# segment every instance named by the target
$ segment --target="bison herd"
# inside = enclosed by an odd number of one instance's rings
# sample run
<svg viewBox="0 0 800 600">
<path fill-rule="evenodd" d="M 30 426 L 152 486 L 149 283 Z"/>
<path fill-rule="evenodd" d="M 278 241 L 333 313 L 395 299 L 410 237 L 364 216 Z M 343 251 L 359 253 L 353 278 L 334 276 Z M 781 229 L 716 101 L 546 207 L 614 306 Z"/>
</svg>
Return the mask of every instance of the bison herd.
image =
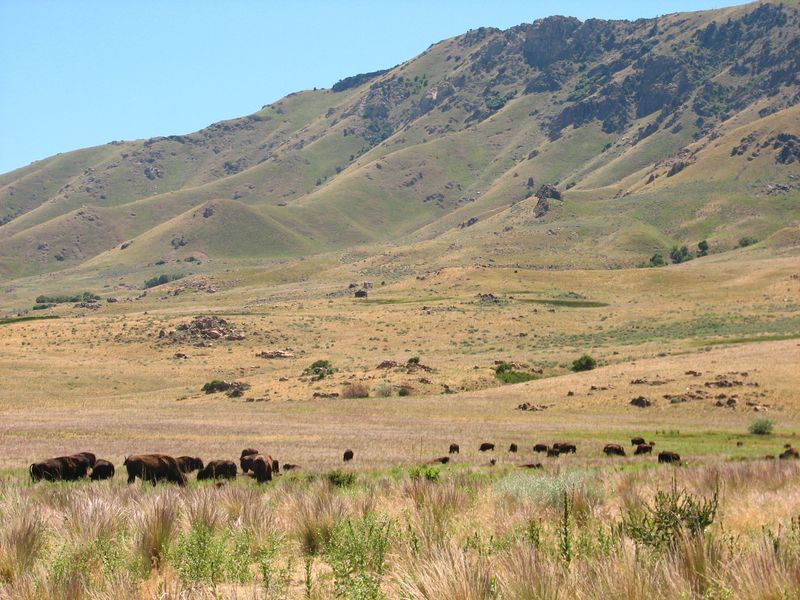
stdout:
<svg viewBox="0 0 800 600">
<path fill-rule="evenodd" d="M 206 463 L 199 457 L 185 456 L 174 457 L 164 454 L 143 454 L 127 456 L 122 464 L 127 469 L 127 483 L 134 483 L 137 477 L 154 485 L 159 482 L 168 482 L 183 486 L 187 484 L 187 475 L 197 471 L 196 480 L 234 480 L 238 472 L 236 463 L 231 460 L 212 460 Z M 115 467 L 110 461 L 96 458 L 95 453 L 81 452 L 76 454 L 49 459 L 29 465 L 29 473 L 32 481 L 72 481 L 89 477 L 93 482 L 113 478 L 115 474 Z M 240 453 L 239 464 L 242 473 L 261 483 L 270 482 L 281 470 L 278 460 L 253 448 L 246 448 Z M 574 443 L 558 442 L 550 445 L 539 443 L 532 445 L 533 452 L 545 454 L 549 457 L 557 457 L 563 454 L 575 454 L 578 448 Z M 634 455 L 652 454 L 654 442 L 647 442 L 641 437 L 631 438 Z M 680 464 L 681 458 L 679 454 L 669 451 L 660 451 L 657 459 L 659 463 Z M 626 456 L 626 449 L 621 444 L 609 443 L 604 446 L 603 451 L 607 456 Z M 788 444 L 779 458 L 800 458 L 800 453 Z M 427 465 L 446 464 L 450 463 L 450 456 L 442 456 L 426 461 Z M 477 447 L 480 452 L 495 451 L 495 443 L 483 442 Z M 342 462 L 353 461 L 354 452 L 349 449 L 343 453 Z M 517 465 L 521 468 L 543 468 L 539 462 Z M 449 447 L 449 454 L 460 454 L 459 444 L 453 443 Z M 300 469 L 299 465 L 284 462 L 283 471 Z M 518 453 L 518 447 L 516 443 L 510 443 L 508 453 Z M 492 458 L 489 463 L 494 466 L 496 459 Z"/>
</svg>

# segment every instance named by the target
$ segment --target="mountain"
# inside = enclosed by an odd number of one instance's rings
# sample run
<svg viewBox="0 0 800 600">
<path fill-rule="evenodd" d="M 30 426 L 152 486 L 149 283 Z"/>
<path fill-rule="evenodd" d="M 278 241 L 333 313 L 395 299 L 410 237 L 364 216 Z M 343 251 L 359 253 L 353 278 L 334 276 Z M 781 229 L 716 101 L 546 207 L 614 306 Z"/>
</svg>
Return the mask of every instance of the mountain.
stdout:
<svg viewBox="0 0 800 600">
<path fill-rule="evenodd" d="M 646 263 L 655 252 L 666 256 L 672 246 L 708 241 L 712 252 L 733 251 L 745 236 L 781 252 L 794 252 L 800 241 L 800 7 L 794 0 L 627 21 L 551 17 L 505 30 L 481 28 L 435 44 L 419 56 L 395 68 L 345 78 L 330 89 L 294 93 L 246 117 L 217 123 L 193 134 L 120 142 L 57 155 L 0 176 L 0 277 L 8 279 L 54 272 L 126 275 L 171 267 L 188 258 L 213 267 L 348 252 L 381 265 L 395 260 L 398 265 L 505 264 L 536 268 L 627 267 Z"/>
</svg>

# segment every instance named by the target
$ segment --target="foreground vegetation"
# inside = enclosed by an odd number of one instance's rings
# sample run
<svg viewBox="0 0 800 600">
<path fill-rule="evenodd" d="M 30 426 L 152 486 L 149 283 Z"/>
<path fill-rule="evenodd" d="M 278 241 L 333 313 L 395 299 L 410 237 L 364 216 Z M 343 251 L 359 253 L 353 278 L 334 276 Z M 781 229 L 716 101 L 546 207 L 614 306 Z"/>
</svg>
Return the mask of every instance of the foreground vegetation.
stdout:
<svg viewBox="0 0 800 600">
<path fill-rule="evenodd" d="M 0 598 L 464 598 L 643 598 L 652 599 L 696 598 L 783 599 L 800 595 L 800 527 L 795 520 L 800 466 L 784 461 L 750 461 L 677 468 L 623 464 L 622 468 L 549 468 L 545 471 L 500 468 L 420 467 L 416 469 L 284 475 L 266 488 L 244 479 L 222 487 L 194 484 L 187 488 L 124 484 L 120 478 L 110 483 L 31 484 L 21 475 L 6 475 L 0 490 Z"/>
</svg>

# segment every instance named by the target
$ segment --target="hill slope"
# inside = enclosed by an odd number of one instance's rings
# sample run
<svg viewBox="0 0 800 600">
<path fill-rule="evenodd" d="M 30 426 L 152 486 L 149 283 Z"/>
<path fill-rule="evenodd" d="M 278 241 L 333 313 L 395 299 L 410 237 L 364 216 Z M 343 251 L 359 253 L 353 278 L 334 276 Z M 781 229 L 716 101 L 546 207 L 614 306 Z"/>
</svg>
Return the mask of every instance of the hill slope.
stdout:
<svg viewBox="0 0 800 600">
<path fill-rule="evenodd" d="M 715 252 L 734 248 L 741 237 L 777 238 L 791 245 L 800 215 L 800 10 L 797 3 L 759 2 L 738 7 L 628 22 L 553 17 L 505 30 L 482 28 L 431 46 L 425 53 L 393 69 L 344 79 L 330 89 L 295 93 L 249 116 L 215 124 L 197 133 L 102 146 L 59 155 L 0 176 L 0 277 L 9 278 L 79 268 L 135 272 L 196 254 L 229 261 L 300 256 L 390 242 L 426 261 L 480 262 L 487 259 L 542 266 L 634 266 L 675 244 L 709 240 Z M 536 198 L 543 183 L 556 186 L 564 200 Z"/>
</svg>

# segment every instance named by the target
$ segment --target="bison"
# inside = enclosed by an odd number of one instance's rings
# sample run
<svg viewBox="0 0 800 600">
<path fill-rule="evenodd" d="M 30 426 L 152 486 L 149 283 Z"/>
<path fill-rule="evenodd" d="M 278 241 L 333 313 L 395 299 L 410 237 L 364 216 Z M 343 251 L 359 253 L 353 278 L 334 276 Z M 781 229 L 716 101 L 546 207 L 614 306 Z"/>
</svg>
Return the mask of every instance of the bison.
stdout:
<svg viewBox="0 0 800 600">
<path fill-rule="evenodd" d="M 347 462 L 352 460 L 354 456 L 354 454 L 352 450 L 348 449 L 343 453 L 343 462 Z"/>
<path fill-rule="evenodd" d="M 492 443 L 485 442 L 481 444 L 480 443 L 479 451 L 483 452 L 490 451 L 494 451 L 495 447 L 496 446 Z"/>
<path fill-rule="evenodd" d="M 261 453 L 257 450 L 253 448 L 247 448 L 241 451 L 240 458 L 251 455 L 257 455 Z"/>
<path fill-rule="evenodd" d="M 633 446 L 637 446 L 642 445 L 646 443 L 644 438 L 640 437 L 635 437 L 631 439 L 631 445 Z"/>
<path fill-rule="evenodd" d="M 790 447 L 783 451 L 779 456 L 779 459 L 800 459 L 800 453 L 795 448 Z"/>
<path fill-rule="evenodd" d="M 528 463 L 519 465 L 519 468 L 534 469 L 542 469 L 543 467 L 542 463 L 536 462 L 538 463 Z"/>
<path fill-rule="evenodd" d="M 518 451 L 518 447 L 516 443 L 511 443 L 509 447 L 508 451 L 512 453 L 516 453 Z"/>
<path fill-rule="evenodd" d="M 96 460 L 91 472 L 91 481 L 98 481 L 113 478 L 115 474 L 115 467 L 111 462 L 103 459 Z"/>
<path fill-rule="evenodd" d="M 96 461 L 96 454 L 89 452 L 82 452 L 72 455 L 72 457 L 84 460 L 88 463 L 88 468 L 94 468 Z"/>
<path fill-rule="evenodd" d="M 204 462 L 198 457 L 180 456 L 175 459 L 181 471 L 185 474 L 190 473 L 194 471 L 204 469 Z"/>
<path fill-rule="evenodd" d="M 576 453 L 576 445 L 570 443 L 566 443 L 560 442 L 562 443 L 557 443 L 553 444 L 553 448 L 558 450 L 560 454 L 561 453 Z"/>
<path fill-rule="evenodd" d="M 546 452 L 546 456 L 549 457 L 558 457 L 560 453 L 559 449 L 558 449 L 554 447 L 552 448 L 548 448 Z"/>
<path fill-rule="evenodd" d="M 608 456 L 616 455 L 617 456 L 625 456 L 626 454 L 624 449 L 621 445 L 617 444 L 608 444 L 603 447 L 603 452 Z"/>
<path fill-rule="evenodd" d="M 240 466 L 243 473 L 247 473 L 252 470 L 252 463 L 255 458 L 260 453 L 256 452 L 255 453 L 244 455 L 240 458 Z"/>
<path fill-rule="evenodd" d="M 251 469 L 252 467 L 253 475 L 257 482 L 264 483 L 272 480 L 273 473 L 272 466 L 272 458 L 268 456 L 257 455 L 253 457 Z"/>
<path fill-rule="evenodd" d="M 435 458 L 430 460 L 425 463 L 427 465 L 444 464 L 448 464 L 450 460 L 450 456 L 443 456 L 441 457 Z"/>
<path fill-rule="evenodd" d="M 232 461 L 228 460 L 213 460 L 198 471 L 197 478 L 198 481 L 213 479 L 235 479 L 237 474 L 236 464 Z"/>
<path fill-rule="evenodd" d="M 459 445 L 454 443 L 451 443 L 449 447 L 449 454 L 459 454 L 460 450 Z"/>
<path fill-rule="evenodd" d="M 635 455 L 650 454 L 652 453 L 652 446 L 648 444 L 638 444 L 634 452 Z"/>
<path fill-rule="evenodd" d="M 174 457 L 162 454 L 146 454 L 126 457 L 123 463 L 127 470 L 129 484 L 134 483 L 136 477 L 149 481 L 154 485 L 159 481 L 167 481 L 184 487 L 187 482 L 185 475 L 181 470 L 177 461 Z"/>
<path fill-rule="evenodd" d="M 43 479 L 49 481 L 53 481 L 62 480 L 69 481 L 86 478 L 89 467 L 89 461 L 86 457 L 80 456 L 62 456 L 31 464 L 29 467 L 29 473 L 33 482 Z"/>
<path fill-rule="evenodd" d="M 680 463 L 681 459 L 679 454 L 669 451 L 663 451 L 658 454 L 658 463 Z"/>
<path fill-rule="evenodd" d="M 274 474 L 279 474 L 280 472 L 280 465 L 278 460 L 276 459 L 272 459 L 272 469 Z"/>
<path fill-rule="evenodd" d="M 286 471 L 296 470 L 301 468 L 301 466 L 296 464 L 289 463 L 285 463 L 282 467 L 283 470 Z"/>
<path fill-rule="evenodd" d="M 547 453 L 549 449 L 547 445 L 543 444 L 535 444 L 533 447 L 533 451 L 537 453 Z"/>
</svg>

